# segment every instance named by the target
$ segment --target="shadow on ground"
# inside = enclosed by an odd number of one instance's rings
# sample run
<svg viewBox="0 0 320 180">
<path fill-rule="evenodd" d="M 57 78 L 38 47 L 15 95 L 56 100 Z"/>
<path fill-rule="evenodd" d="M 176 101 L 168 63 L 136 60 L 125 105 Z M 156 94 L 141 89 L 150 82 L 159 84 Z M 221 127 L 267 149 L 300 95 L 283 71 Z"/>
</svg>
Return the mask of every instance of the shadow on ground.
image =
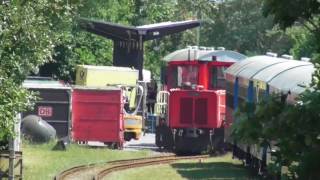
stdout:
<svg viewBox="0 0 320 180">
<path fill-rule="evenodd" d="M 221 162 L 200 162 L 198 163 L 175 163 L 171 165 L 183 178 L 190 179 L 209 179 L 213 180 L 217 179 L 221 180 L 222 179 L 227 180 L 250 179 L 256 179 L 258 180 L 259 178 L 254 176 L 247 171 L 242 165 L 236 165 L 231 163 Z"/>
</svg>

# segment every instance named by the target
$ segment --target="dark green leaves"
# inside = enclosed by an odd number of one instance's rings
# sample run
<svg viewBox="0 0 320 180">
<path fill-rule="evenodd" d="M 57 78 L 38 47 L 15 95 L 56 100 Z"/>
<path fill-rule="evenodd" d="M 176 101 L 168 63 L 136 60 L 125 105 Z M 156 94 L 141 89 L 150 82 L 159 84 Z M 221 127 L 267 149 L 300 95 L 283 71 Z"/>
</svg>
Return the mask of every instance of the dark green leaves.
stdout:
<svg viewBox="0 0 320 180">
<path fill-rule="evenodd" d="M 264 7 L 263 11 L 265 16 L 272 15 L 274 16 L 274 21 L 279 24 L 282 28 L 286 28 L 293 25 L 295 22 L 301 19 L 305 20 L 309 20 L 313 18 L 313 16 L 319 14 L 320 12 L 320 5 L 319 1 L 315 0 L 264 0 Z"/>
<path fill-rule="evenodd" d="M 67 31 L 72 20 L 72 11 L 75 7 L 61 0 L 40 0 L 35 3 L 34 1 L 11 1 L 6 5 L 0 5 L 0 92 L 0 140 L 10 137 L 14 135 L 13 128 L 17 114 L 27 109 L 32 103 L 34 96 L 21 87 L 22 82 L 31 71 L 37 71 L 38 66 L 52 59 L 52 54 L 54 47 L 60 43 L 65 31 Z"/>
<path fill-rule="evenodd" d="M 320 93 L 316 91 L 306 91 L 298 99 L 299 103 L 293 105 L 282 103 L 280 100 L 280 96 L 274 95 L 268 99 L 258 103 L 254 111 L 248 109 L 247 105 L 241 108 L 237 114 L 238 122 L 234 125 L 233 136 L 239 141 L 249 144 L 262 144 L 264 141 L 275 145 L 279 150 L 273 155 L 275 159 L 273 170 L 280 171 L 282 165 L 289 167 L 289 178 L 293 179 L 297 178 L 302 179 L 309 179 L 310 177 L 314 177 L 314 171 L 310 171 L 310 169 L 316 169 L 316 167 L 310 167 L 309 164 L 314 162 L 310 156 L 316 159 L 320 159 L 320 154 L 312 153 L 313 152 L 320 152 L 320 143 L 319 139 L 320 129 L 319 113 L 320 105 Z M 275 165 L 280 163 L 280 166 Z"/>
</svg>

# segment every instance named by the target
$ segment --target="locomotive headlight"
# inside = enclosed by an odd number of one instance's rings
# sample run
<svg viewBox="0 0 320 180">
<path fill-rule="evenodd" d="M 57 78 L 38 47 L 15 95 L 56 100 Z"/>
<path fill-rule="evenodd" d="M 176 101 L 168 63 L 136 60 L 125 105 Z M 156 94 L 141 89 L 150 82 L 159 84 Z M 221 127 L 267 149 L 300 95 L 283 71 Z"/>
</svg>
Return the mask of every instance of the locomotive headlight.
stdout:
<svg viewBox="0 0 320 180">
<path fill-rule="evenodd" d="M 204 131 L 202 129 L 198 129 L 198 133 L 199 135 L 204 134 Z"/>
</svg>

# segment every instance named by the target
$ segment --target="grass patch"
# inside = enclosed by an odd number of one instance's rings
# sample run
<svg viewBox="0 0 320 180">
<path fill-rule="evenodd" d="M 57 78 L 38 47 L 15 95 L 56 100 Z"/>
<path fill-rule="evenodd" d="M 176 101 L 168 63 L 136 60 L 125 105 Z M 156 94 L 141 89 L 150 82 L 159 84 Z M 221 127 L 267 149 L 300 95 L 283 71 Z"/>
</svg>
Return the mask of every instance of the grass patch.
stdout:
<svg viewBox="0 0 320 180">
<path fill-rule="evenodd" d="M 150 155 L 150 151 L 128 151 L 112 150 L 105 148 L 90 148 L 85 146 L 81 146 L 74 144 L 69 145 L 66 151 L 53 151 L 51 150 L 55 144 L 55 141 L 47 144 L 35 145 L 24 143 L 22 148 L 23 152 L 24 179 L 29 180 L 52 180 L 54 176 L 65 169 L 75 166 L 85 164 L 100 162 L 104 162 L 113 160 L 135 158 L 145 157 Z"/>
<path fill-rule="evenodd" d="M 232 159 L 230 154 L 219 157 L 215 157 L 208 159 L 203 159 L 201 163 L 198 161 L 180 161 L 176 163 L 169 165 L 162 165 L 131 169 L 129 170 L 114 173 L 106 179 L 110 179 L 125 180 L 129 179 L 132 180 L 146 180 L 150 179 L 154 180 L 173 179 L 210 179 L 214 180 L 215 179 L 219 180 L 223 179 L 226 180 L 249 179 L 258 179 L 250 174 L 248 170 L 243 167 L 240 161 Z"/>
</svg>

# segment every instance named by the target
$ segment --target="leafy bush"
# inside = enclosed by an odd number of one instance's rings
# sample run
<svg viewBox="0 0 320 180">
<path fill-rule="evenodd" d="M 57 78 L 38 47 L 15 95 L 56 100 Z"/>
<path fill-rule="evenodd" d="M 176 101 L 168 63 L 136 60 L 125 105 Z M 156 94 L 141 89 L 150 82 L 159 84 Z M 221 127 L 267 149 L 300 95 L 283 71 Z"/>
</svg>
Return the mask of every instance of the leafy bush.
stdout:
<svg viewBox="0 0 320 180">
<path fill-rule="evenodd" d="M 320 168 L 317 164 L 320 160 L 320 120 L 319 122 L 320 114 L 319 110 L 320 102 L 320 92 L 307 90 L 307 91 L 300 95 L 296 104 L 286 104 L 283 100 L 283 96 L 277 95 L 273 95 L 257 104 L 254 108 L 250 108 L 254 111 L 249 111 L 248 105 L 242 106 L 240 111 L 247 113 L 238 113 L 238 120 L 233 129 L 233 136 L 240 142 L 251 144 L 261 144 L 265 142 L 269 144 L 274 144 L 278 150 L 272 154 L 275 160 L 272 165 L 274 172 L 280 172 L 283 165 L 284 166 L 288 167 L 287 178 L 292 179 L 315 179 L 319 176 Z"/>
<path fill-rule="evenodd" d="M 30 71 L 37 71 L 37 66 L 47 61 L 51 60 L 53 49 L 56 45 L 60 43 L 65 34 L 65 30 L 68 29 L 72 21 L 72 11 L 74 7 L 62 0 L 40 0 L 36 2 L 30 1 L 19 0 L 15 1 L 0 1 L 0 120 L 0 141 L 5 141 L 14 135 L 13 129 L 15 122 L 15 118 L 18 113 L 23 111 L 32 104 L 34 96 L 25 89 L 21 87 L 22 83 Z"/>
</svg>

